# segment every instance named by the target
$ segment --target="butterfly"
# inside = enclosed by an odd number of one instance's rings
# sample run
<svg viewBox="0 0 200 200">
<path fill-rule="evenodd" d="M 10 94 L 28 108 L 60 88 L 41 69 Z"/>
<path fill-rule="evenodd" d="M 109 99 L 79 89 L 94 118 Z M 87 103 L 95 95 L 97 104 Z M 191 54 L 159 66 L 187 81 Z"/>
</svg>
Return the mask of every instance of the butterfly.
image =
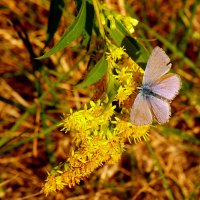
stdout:
<svg viewBox="0 0 200 200">
<path fill-rule="evenodd" d="M 143 85 L 137 89 L 141 90 L 140 91 L 135 100 L 131 109 L 130 118 L 131 124 L 139 126 L 143 125 L 152 124 L 153 118 L 156 119 L 159 124 L 167 123 L 171 114 L 170 102 L 178 93 L 181 86 L 181 82 L 180 78 L 177 74 L 167 73 L 171 67 L 170 59 L 166 54 L 161 48 L 157 46 L 153 50 L 148 60 L 144 74 L 142 83 Z"/>
</svg>

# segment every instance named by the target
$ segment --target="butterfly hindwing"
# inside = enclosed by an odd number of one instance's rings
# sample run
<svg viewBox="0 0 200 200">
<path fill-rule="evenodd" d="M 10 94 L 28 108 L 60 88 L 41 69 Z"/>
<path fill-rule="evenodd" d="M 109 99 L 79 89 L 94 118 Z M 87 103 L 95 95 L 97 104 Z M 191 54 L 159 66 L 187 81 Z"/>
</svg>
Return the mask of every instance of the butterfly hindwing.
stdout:
<svg viewBox="0 0 200 200">
<path fill-rule="evenodd" d="M 152 122 L 152 116 L 149 103 L 147 100 L 146 96 L 144 96 L 140 93 L 139 93 L 136 98 L 132 107 L 130 116 L 130 120 L 132 124 L 140 126 L 140 125 L 144 125 L 149 124 Z"/>
<path fill-rule="evenodd" d="M 155 118 L 158 122 L 158 123 L 162 124 L 168 122 L 169 119 L 171 114 L 171 111 L 169 103 L 158 98 L 153 96 L 149 96 L 148 100 L 149 100 L 151 107 L 151 109 Z"/>
</svg>

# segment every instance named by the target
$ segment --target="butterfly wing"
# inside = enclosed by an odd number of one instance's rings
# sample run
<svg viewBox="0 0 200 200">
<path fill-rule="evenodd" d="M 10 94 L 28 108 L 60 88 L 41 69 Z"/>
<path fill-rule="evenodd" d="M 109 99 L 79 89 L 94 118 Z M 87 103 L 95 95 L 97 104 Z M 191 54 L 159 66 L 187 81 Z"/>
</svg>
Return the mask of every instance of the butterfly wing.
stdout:
<svg viewBox="0 0 200 200">
<path fill-rule="evenodd" d="M 148 60 L 146 68 L 144 74 L 143 81 L 143 85 L 146 84 L 150 86 L 160 77 L 169 71 L 171 67 L 170 60 L 169 58 L 163 50 L 159 47 L 155 47 L 152 52 Z"/>
<path fill-rule="evenodd" d="M 148 124 L 152 123 L 152 114 L 150 109 L 150 105 L 148 101 L 146 96 L 145 96 L 140 93 L 139 93 L 136 98 L 132 107 L 130 116 L 130 120 L 132 124 L 137 125 L 139 126 Z"/>
<path fill-rule="evenodd" d="M 158 123 L 163 124 L 167 122 L 168 122 L 169 119 L 171 114 L 171 111 L 169 103 L 158 98 L 153 96 L 149 96 L 149 100 L 151 107 L 151 109 L 153 113 L 155 118 L 158 122 Z"/>
<path fill-rule="evenodd" d="M 152 92 L 157 94 L 168 99 L 168 100 L 172 100 L 178 93 L 179 90 L 181 86 L 181 81 L 179 76 L 175 74 L 167 74 L 161 77 L 151 86 Z"/>
</svg>

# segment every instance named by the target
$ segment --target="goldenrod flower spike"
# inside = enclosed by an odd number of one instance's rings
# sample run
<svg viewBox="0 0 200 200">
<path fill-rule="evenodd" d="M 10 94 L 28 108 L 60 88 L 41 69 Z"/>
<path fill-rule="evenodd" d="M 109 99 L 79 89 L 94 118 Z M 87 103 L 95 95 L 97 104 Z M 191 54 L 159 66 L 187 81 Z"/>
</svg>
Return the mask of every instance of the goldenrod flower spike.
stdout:
<svg viewBox="0 0 200 200">
<path fill-rule="evenodd" d="M 47 178 L 46 182 L 43 187 L 43 191 L 47 196 L 50 192 L 62 190 L 65 186 L 72 187 L 90 175 L 90 173 L 105 163 L 112 164 L 118 162 L 125 148 L 125 143 L 128 139 L 130 142 L 132 137 L 136 144 L 139 141 L 148 139 L 148 131 L 151 126 L 134 126 L 129 121 L 130 110 L 126 104 L 131 99 L 142 76 L 143 71 L 139 67 L 133 60 L 129 58 L 122 47 L 119 48 L 112 44 L 108 41 L 108 51 L 106 55 L 109 65 L 109 72 L 119 85 L 116 95 L 113 101 L 119 105 L 120 111 L 115 111 L 116 107 L 111 104 L 107 105 L 104 97 L 104 101 L 99 99 L 97 102 L 91 101 L 86 105 L 84 105 L 84 109 L 76 111 L 70 110 L 69 114 L 65 115 L 62 124 L 63 130 L 70 133 L 74 145 L 68 158 L 64 164 L 57 167 L 52 172 Z M 104 109 L 106 105 L 108 109 Z"/>
</svg>

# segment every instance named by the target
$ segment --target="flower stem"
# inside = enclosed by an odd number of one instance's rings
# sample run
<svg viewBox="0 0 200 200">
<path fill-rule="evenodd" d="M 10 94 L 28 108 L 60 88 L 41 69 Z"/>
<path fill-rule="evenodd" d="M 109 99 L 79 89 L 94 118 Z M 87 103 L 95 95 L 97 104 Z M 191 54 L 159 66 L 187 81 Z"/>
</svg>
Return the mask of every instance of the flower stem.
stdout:
<svg viewBox="0 0 200 200">
<path fill-rule="evenodd" d="M 101 22 L 100 15 L 99 7 L 98 3 L 99 5 L 98 0 L 93 0 L 93 4 L 94 8 L 98 23 L 99 27 L 99 30 L 102 37 L 105 38 L 105 34 L 104 30 L 103 25 Z"/>
</svg>

